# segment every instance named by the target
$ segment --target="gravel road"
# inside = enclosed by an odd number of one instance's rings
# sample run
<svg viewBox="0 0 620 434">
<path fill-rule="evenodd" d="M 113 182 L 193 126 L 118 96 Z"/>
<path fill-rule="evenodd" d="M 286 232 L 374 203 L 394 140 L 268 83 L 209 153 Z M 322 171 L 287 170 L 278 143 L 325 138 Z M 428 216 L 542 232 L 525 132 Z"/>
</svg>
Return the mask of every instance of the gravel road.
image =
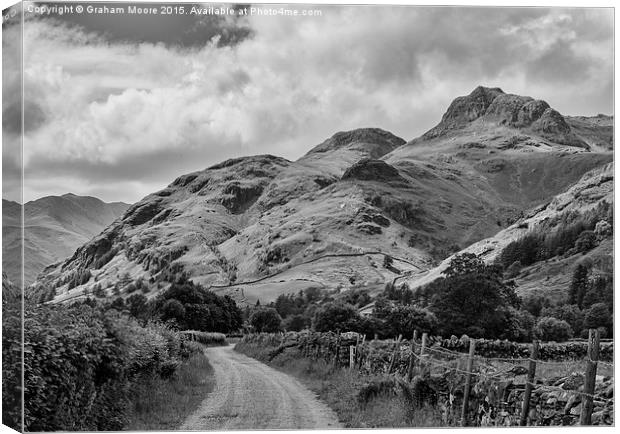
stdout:
<svg viewBox="0 0 620 434">
<path fill-rule="evenodd" d="M 181 427 L 180 430 L 245 430 L 268 429 L 322 429 L 341 428 L 334 412 L 317 399 L 316 395 L 307 389 L 292 377 L 244 355 L 234 351 L 232 346 L 209 348 L 205 350 L 210 363 L 213 367 L 216 383 L 214 390 L 201 404 L 197 411 L 189 417 Z"/>
</svg>

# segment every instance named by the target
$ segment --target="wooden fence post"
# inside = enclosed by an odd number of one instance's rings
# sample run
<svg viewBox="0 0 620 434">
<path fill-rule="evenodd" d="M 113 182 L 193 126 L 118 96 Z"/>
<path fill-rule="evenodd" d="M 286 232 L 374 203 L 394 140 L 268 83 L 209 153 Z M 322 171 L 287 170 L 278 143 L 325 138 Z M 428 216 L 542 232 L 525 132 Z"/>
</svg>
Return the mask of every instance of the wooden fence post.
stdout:
<svg viewBox="0 0 620 434">
<path fill-rule="evenodd" d="M 388 374 L 389 376 L 392 372 L 399 349 L 400 343 L 402 339 L 402 335 L 399 335 L 399 336 L 396 342 L 395 342 L 393 351 L 388 369 Z"/>
<path fill-rule="evenodd" d="M 597 362 L 599 357 L 600 345 L 600 337 L 597 329 L 589 329 L 588 347 L 587 352 L 584 390 L 584 394 L 582 398 L 582 404 L 580 416 L 580 425 L 591 425 L 591 419 L 593 408 L 593 396 L 595 388 L 597 367 Z"/>
<path fill-rule="evenodd" d="M 363 335 L 361 343 L 356 347 L 356 365 L 360 367 L 362 366 L 363 354 L 363 349 L 366 337 L 367 336 Z"/>
<path fill-rule="evenodd" d="M 474 339 L 470 339 L 469 355 L 467 361 L 467 367 L 466 369 L 467 373 L 462 407 L 461 418 L 461 426 L 466 428 L 467 424 L 467 417 L 471 385 L 471 381 L 473 369 L 473 365 L 475 350 L 475 345 L 476 341 Z"/>
<path fill-rule="evenodd" d="M 407 380 L 410 382 L 413 376 L 413 369 L 415 361 L 415 345 L 417 338 L 417 330 L 414 330 L 412 339 L 411 344 L 410 352 L 410 356 L 407 375 Z"/>
<path fill-rule="evenodd" d="M 338 332 L 338 337 L 336 342 L 336 346 L 334 360 L 334 366 L 338 366 L 339 364 L 340 349 L 341 339 L 341 334 L 342 333 Z"/>
<path fill-rule="evenodd" d="M 428 335 L 427 333 L 423 333 L 422 335 L 422 339 L 420 351 L 419 357 L 420 355 L 420 371 L 422 374 L 422 371 L 425 366 L 424 360 L 424 356 L 426 352 L 426 350 Z"/>
<path fill-rule="evenodd" d="M 539 353 L 539 341 L 534 339 L 532 346 L 530 356 L 529 366 L 528 370 L 526 387 L 525 388 L 523 401 L 522 410 L 520 421 L 520 426 L 527 426 L 527 419 L 529 412 L 531 394 L 534 386 L 535 377 L 536 369 L 536 361 L 538 357 Z"/>
<path fill-rule="evenodd" d="M 354 367 L 355 359 L 356 346 L 349 345 L 349 368 L 351 371 Z"/>
</svg>

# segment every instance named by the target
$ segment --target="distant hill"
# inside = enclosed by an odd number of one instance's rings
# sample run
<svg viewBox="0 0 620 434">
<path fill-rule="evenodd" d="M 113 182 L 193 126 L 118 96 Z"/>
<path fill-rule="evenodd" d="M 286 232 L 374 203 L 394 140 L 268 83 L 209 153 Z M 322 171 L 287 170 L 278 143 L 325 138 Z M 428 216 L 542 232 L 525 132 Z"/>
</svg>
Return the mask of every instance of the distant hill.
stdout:
<svg viewBox="0 0 620 434">
<path fill-rule="evenodd" d="M 121 202 L 107 203 L 93 197 L 78 196 L 71 194 L 60 196 L 50 196 L 26 203 L 24 209 L 25 229 L 24 262 L 26 286 L 34 281 L 38 273 L 48 266 L 70 256 L 76 248 L 88 241 L 121 215 L 130 206 Z M 21 206 L 15 202 L 3 200 L 3 270 L 13 282 L 20 282 L 20 236 Z"/>
<path fill-rule="evenodd" d="M 145 197 L 97 236 L 76 250 L 71 258 L 44 271 L 33 290 L 55 288 L 57 301 L 82 297 L 100 287 L 106 295 L 125 294 L 130 282 L 140 279 L 148 285 L 148 297 L 156 295 L 182 274 L 220 294 L 230 295 L 240 303 L 267 302 L 282 294 L 312 287 L 335 289 L 365 288 L 375 292 L 396 278 L 428 272 L 451 254 L 509 228 L 531 210 L 542 206 L 573 187 L 585 173 L 614 161 L 608 146 L 593 143 L 608 136 L 608 124 L 584 120 L 579 128 L 543 101 L 503 93 L 502 89 L 477 87 L 469 96 L 456 98 L 438 125 L 424 135 L 409 142 L 379 128 L 364 128 L 334 134 L 296 161 L 265 155 L 236 158 L 178 178 L 166 188 Z M 386 254 L 394 259 L 391 266 L 383 266 Z"/>
</svg>

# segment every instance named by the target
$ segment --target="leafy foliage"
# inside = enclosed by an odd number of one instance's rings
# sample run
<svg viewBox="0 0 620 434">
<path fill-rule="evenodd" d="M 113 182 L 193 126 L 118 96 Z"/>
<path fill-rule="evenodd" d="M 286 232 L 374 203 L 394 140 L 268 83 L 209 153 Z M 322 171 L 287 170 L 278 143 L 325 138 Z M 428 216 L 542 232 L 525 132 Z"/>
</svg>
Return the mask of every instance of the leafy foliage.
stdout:
<svg viewBox="0 0 620 434">
<path fill-rule="evenodd" d="M 543 341 L 550 341 L 563 342 L 572 337 L 573 333 L 570 325 L 565 321 L 550 317 L 540 317 L 538 320 L 534 329 L 534 333 L 537 338 Z"/>
<path fill-rule="evenodd" d="M 597 303 L 592 305 L 589 309 L 585 311 L 584 320 L 584 326 L 587 328 L 595 328 L 604 327 L 607 335 L 613 332 L 613 318 L 609 308 L 607 304 L 603 303 Z"/>
<path fill-rule="evenodd" d="M 403 305 L 380 299 L 375 303 L 374 317 L 381 320 L 381 325 L 378 335 L 385 338 L 400 336 L 411 336 L 414 330 L 418 330 L 419 332 L 433 334 L 439 325 L 436 317 L 430 310 L 409 305 Z"/>
<path fill-rule="evenodd" d="M 242 317 L 241 312 L 232 298 L 226 295 L 222 297 L 200 286 L 188 281 L 173 283 L 168 290 L 158 296 L 154 304 L 154 312 L 163 320 L 174 320 L 180 329 L 191 330 L 217 332 L 225 333 L 238 330 L 242 324 Z"/>
<path fill-rule="evenodd" d="M 318 332 L 337 331 L 356 331 L 359 326 L 359 322 L 360 318 L 356 308 L 349 304 L 334 302 L 330 302 L 318 308 L 312 321 L 313 329 Z"/>
<path fill-rule="evenodd" d="M 272 308 L 261 308 L 256 310 L 250 315 L 249 322 L 256 332 L 276 332 L 281 329 L 282 319 L 276 310 Z"/>
<path fill-rule="evenodd" d="M 24 413 L 25 431 L 121 430 L 125 425 L 129 398 L 132 385 L 144 379 L 155 376 L 167 378 L 173 375 L 179 362 L 190 354 L 177 334 L 161 324 L 150 323 L 143 327 L 132 318 L 114 309 L 105 310 L 92 301 L 70 305 L 26 305 L 24 327 L 24 386 L 25 402 Z M 15 354 L 5 353 L 10 358 L 15 362 Z M 6 331 L 10 333 L 16 327 L 9 327 Z M 13 418 L 20 415 L 8 415 Z"/>
<path fill-rule="evenodd" d="M 436 315 L 438 322 L 438 332 L 442 335 L 460 335 L 464 333 L 473 337 L 483 337 L 492 338 L 501 337 L 509 324 L 510 318 L 510 307 L 516 308 L 521 303 L 515 292 L 513 282 L 505 282 L 499 267 L 485 265 L 482 260 L 475 255 L 467 253 L 455 257 L 444 273 L 446 277 L 438 279 L 422 288 L 416 296 L 418 302 L 427 306 L 429 310 Z"/>
<path fill-rule="evenodd" d="M 609 204 L 603 203 L 595 209 L 584 213 L 566 213 L 549 221 L 517 240 L 507 245 L 502 251 L 496 262 L 505 269 L 518 261 L 523 266 L 527 266 L 539 261 L 566 254 L 572 254 L 589 251 L 596 246 L 599 241 L 612 235 L 609 229 L 610 225 L 612 208 Z"/>
</svg>

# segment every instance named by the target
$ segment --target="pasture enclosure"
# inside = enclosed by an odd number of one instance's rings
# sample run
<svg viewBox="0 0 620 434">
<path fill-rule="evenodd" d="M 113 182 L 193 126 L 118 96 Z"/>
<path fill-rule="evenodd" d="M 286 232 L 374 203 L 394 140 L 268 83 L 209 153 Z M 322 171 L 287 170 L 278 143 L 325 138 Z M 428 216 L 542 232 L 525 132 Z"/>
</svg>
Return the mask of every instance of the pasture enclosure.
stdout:
<svg viewBox="0 0 620 434">
<path fill-rule="evenodd" d="M 613 343 L 600 343 L 597 330 L 591 330 L 588 342 L 540 343 L 524 344 L 506 341 L 462 338 L 441 339 L 414 332 L 412 339 L 368 340 L 356 333 L 320 333 L 310 332 L 246 335 L 241 341 L 264 346 L 269 361 L 285 351 L 295 351 L 298 355 L 315 360 L 324 360 L 332 363 L 335 369 L 354 369 L 370 375 L 384 375 L 393 382 L 395 393 L 408 393 L 414 406 L 434 405 L 441 411 L 443 424 L 447 426 L 492 426 L 613 425 L 614 391 L 613 366 Z"/>
</svg>

